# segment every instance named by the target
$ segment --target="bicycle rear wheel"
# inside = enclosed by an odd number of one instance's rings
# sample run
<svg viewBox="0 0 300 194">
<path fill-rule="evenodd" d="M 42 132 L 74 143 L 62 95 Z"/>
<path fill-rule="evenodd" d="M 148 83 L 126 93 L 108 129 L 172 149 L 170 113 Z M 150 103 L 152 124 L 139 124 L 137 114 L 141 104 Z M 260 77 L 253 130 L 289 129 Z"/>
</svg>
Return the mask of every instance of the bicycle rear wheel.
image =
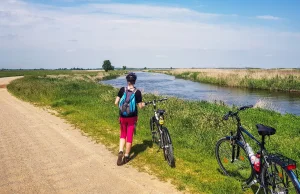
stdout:
<svg viewBox="0 0 300 194">
<path fill-rule="evenodd" d="M 252 167 L 249 159 L 243 147 L 238 144 L 232 144 L 232 142 L 228 137 L 224 137 L 219 140 L 216 145 L 215 150 L 216 158 L 221 169 L 225 175 L 234 177 L 239 180 L 245 182 L 246 182 L 247 185 L 253 180 L 254 176 Z M 233 157 L 233 153 L 234 155 L 234 159 L 232 159 Z"/>
<path fill-rule="evenodd" d="M 270 162 L 269 167 L 266 164 L 262 169 L 261 178 L 265 193 L 269 193 L 274 194 L 272 193 L 285 194 L 300 194 L 300 184 L 293 170 L 288 170 L 280 165 L 277 161 L 274 161 Z"/>
<path fill-rule="evenodd" d="M 166 127 L 162 127 L 162 134 L 163 144 L 163 148 L 165 159 L 167 160 L 169 167 L 170 165 L 173 169 L 175 166 L 175 160 L 174 156 L 172 143 L 170 135 L 167 128 Z"/>
</svg>

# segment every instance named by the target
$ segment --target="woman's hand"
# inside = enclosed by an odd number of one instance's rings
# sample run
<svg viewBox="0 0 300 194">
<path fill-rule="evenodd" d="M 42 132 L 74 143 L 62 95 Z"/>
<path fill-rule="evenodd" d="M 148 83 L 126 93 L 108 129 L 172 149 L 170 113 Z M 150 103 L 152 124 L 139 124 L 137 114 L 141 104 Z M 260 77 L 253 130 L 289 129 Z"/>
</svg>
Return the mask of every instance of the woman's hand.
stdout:
<svg viewBox="0 0 300 194">
<path fill-rule="evenodd" d="M 138 103 L 139 108 L 142 109 L 144 106 L 145 108 L 145 103 L 143 102 L 139 102 L 141 103 Z"/>
<path fill-rule="evenodd" d="M 115 100 L 115 105 L 118 106 L 120 99 L 121 98 L 117 96 Z"/>
</svg>

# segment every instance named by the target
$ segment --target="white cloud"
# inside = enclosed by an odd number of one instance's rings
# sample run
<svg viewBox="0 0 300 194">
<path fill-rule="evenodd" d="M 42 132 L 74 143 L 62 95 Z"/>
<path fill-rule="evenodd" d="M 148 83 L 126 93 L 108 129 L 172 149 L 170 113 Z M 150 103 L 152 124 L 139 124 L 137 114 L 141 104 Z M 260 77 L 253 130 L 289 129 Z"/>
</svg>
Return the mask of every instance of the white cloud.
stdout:
<svg viewBox="0 0 300 194">
<path fill-rule="evenodd" d="M 219 14 L 203 13 L 197 12 L 186 8 L 174 7 L 153 6 L 147 5 L 143 5 L 123 4 L 92 4 L 85 6 L 85 8 L 95 12 L 101 13 L 105 13 L 121 15 L 136 17 L 147 18 L 157 18 L 180 19 L 186 19 L 191 17 L 199 19 L 209 19 L 218 17 L 222 16 L 226 16 L 224 15 Z"/>
<path fill-rule="evenodd" d="M 261 16 L 256 16 L 257 19 L 270 20 L 281 20 L 282 18 L 269 15 L 263 15 Z"/>
<path fill-rule="evenodd" d="M 21 37 L 19 35 L 15 34 L 0 34 L 0 39 L 5 40 L 10 40 L 15 39 Z"/>
<path fill-rule="evenodd" d="M 167 58 L 169 56 L 165 55 L 157 55 L 154 57 L 161 58 Z"/>
<path fill-rule="evenodd" d="M 150 64 L 161 66 L 167 62 L 174 67 L 188 61 L 193 66 L 197 65 L 214 64 L 221 66 L 227 64 L 240 64 L 244 55 L 244 61 L 254 64 L 253 59 L 260 60 L 252 55 L 262 56 L 261 52 L 268 53 L 278 49 L 283 53 L 293 50 L 300 50 L 300 34 L 293 32 L 284 32 L 258 27 L 247 27 L 235 24 L 231 25 L 224 23 L 223 19 L 240 17 L 236 15 L 229 15 L 201 13 L 185 8 L 143 5 L 121 4 L 87 4 L 75 7 L 57 7 L 26 3 L 15 0 L 0 0 L 0 58 L 5 57 L 4 51 L 27 50 L 26 57 L 33 55 L 27 64 L 35 64 L 37 49 L 40 56 L 48 56 L 48 52 L 53 54 L 50 59 L 44 60 L 43 64 L 48 65 L 52 63 L 74 65 L 80 63 L 89 66 L 95 66 L 102 60 L 109 58 L 118 63 L 139 66 L 144 66 L 145 61 Z M 246 51 L 240 56 L 230 56 L 241 52 Z M 62 54 L 68 52 L 68 57 Z M 184 61 L 185 57 L 190 59 Z M 25 56 L 19 56 L 20 59 Z"/>
<path fill-rule="evenodd" d="M 270 54 L 265 54 L 265 57 L 272 57 L 274 55 Z"/>
<path fill-rule="evenodd" d="M 66 52 L 69 53 L 77 51 L 74 49 L 67 49 Z"/>
</svg>

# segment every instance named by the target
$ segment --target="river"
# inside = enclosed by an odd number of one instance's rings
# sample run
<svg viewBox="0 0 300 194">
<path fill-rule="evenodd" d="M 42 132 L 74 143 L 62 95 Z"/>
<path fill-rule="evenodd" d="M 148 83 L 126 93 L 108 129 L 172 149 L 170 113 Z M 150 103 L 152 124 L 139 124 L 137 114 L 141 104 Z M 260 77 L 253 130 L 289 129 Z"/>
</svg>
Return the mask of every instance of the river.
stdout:
<svg viewBox="0 0 300 194">
<path fill-rule="evenodd" d="M 136 72 L 137 78 L 136 87 L 146 93 L 153 93 L 163 95 L 172 96 L 188 100 L 203 100 L 212 102 L 217 101 L 222 101 L 229 105 L 235 105 L 239 106 L 252 104 L 264 108 L 274 110 L 283 114 L 288 113 L 300 115 L 300 93 L 276 92 L 272 92 L 265 90 L 253 90 L 241 88 L 222 87 L 214 85 L 200 83 L 182 79 L 178 79 L 173 76 L 158 73 Z M 115 79 L 103 81 L 101 82 L 103 83 L 112 85 L 118 88 L 126 85 L 125 75 Z M 145 100 L 151 100 L 150 98 Z"/>
</svg>

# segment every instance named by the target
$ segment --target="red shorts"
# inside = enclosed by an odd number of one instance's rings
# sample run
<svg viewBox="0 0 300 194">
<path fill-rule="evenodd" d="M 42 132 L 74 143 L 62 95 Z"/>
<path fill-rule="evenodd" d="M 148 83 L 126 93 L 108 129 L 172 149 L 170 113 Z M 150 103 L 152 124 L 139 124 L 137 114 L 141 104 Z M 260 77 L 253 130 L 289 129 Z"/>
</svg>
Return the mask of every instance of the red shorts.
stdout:
<svg viewBox="0 0 300 194">
<path fill-rule="evenodd" d="M 120 122 L 120 138 L 126 139 L 126 142 L 131 143 L 132 143 L 133 139 L 133 136 L 137 120 L 137 117 L 129 117 L 127 118 L 121 117 L 119 118 Z"/>
</svg>

